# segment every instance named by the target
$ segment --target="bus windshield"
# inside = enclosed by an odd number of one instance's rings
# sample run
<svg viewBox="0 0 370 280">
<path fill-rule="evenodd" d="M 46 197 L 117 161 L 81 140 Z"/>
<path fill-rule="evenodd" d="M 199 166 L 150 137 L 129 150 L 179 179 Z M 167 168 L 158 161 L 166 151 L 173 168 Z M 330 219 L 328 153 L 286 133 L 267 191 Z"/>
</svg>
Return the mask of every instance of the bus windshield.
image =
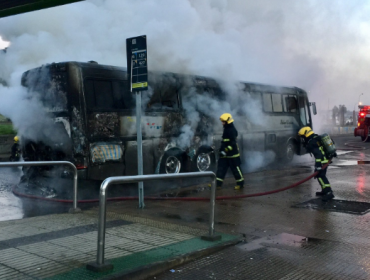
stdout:
<svg viewBox="0 0 370 280">
<path fill-rule="evenodd" d="M 312 127 L 310 113 L 308 103 L 306 97 L 301 95 L 299 99 L 299 109 L 300 119 L 302 126 L 308 126 Z"/>
</svg>

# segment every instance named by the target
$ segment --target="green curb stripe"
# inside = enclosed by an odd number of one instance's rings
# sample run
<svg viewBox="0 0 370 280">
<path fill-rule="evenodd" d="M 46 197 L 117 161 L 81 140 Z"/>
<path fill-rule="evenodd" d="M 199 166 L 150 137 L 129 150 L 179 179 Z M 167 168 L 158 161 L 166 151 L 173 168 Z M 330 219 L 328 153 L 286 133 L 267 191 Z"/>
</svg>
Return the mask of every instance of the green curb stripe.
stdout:
<svg viewBox="0 0 370 280">
<path fill-rule="evenodd" d="M 48 280 L 63 280 L 74 279 L 85 280 L 100 279 L 106 276 L 127 271 L 153 263 L 161 261 L 181 255 L 187 254 L 198 250 L 212 247 L 236 239 L 237 237 L 232 235 L 222 234 L 221 233 L 222 239 L 218 241 L 212 242 L 202 240 L 198 237 L 172 244 L 145 251 L 140 252 L 117 258 L 108 260 L 107 261 L 115 267 L 112 271 L 99 273 L 90 271 L 83 267 L 71 270 L 71 271 L 43 279 Z"/>
</svg>

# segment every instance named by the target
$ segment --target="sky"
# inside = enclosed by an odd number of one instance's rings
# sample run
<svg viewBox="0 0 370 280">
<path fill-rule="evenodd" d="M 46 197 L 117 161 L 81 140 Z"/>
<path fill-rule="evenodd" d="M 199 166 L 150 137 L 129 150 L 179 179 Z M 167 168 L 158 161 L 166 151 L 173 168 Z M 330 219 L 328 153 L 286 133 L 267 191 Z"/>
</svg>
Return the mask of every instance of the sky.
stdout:
<svg viewBox="0 0 370 280">
<path fill-rule="evenodd" d="M 370 2 L 362 0 L 308 0 L 304 1 L 288 0 L 202 0 L 136 0 L 91 0 L 13 16 L 0 19 L 0 48 L 6 47 L 4 41 L 11 42 L 7 52 L 0 52 L 0 77 L 14 89 L 19 87 L 21 74 L 27 70 L 47 63 L 66 61 L 96 61 L 102 63 L 126 67 L 126 38 L 147 34 L 149 69 L 197 74 L 230 80 L 238 80 L 276 85 L 295 86 L 307 90 L 311 102 L 315 101 L 319 110 L 331 109 L 335 105 L 343 104 L 352 111 L 359 101 L 370 104 Z M 13 101 L 0 107 L 0 113 L 8 114 Z M 18 95 L 3 90 L 2 100 L 4 105 L 9 95 Z"/>
</svg>

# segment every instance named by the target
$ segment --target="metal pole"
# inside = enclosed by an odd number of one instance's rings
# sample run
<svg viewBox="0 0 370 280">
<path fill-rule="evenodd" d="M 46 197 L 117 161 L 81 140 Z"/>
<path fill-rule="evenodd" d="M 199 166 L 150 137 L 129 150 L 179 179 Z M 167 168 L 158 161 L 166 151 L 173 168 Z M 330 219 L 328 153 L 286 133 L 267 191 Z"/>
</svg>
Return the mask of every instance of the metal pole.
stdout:
<svg viewBox="0 0 370 280">
<path fill-rule="evenodd" d="M 77 186 L 78 178 L 77 169 L 75 165 L 72 163 L 68 161 L 38 161 L 36 162 L 29 161 L 25 162 L 6 162 L 0 163 L 0 167 L 9 167 L 30 166 L 37 166 L 58 165 L 67 165 L 71 167 L 72 167 L 74 173 L 73 188 L 73 209 L 68 210 L 70 213 L 74 213 L 81 212 L 81 209 L 77 208 L 77 200 L 78 184 Z"/>
<path fill-rule="evenodd" d="M 215 199 L 216 183 L 216 179 L 214 178 L 212 179 L 211 188 L 210 206 L 210 216 L 209 221 L 210 219 L 209 230 L 209 236 L 212 238 L 214 234 L 214 224 L 215 206 Z"/>
<path fill-rule="evenodd" d="M 100 189 L 99 202 L 99 215 L 98 236 L 98 244 L 97 263 L 100 264 L 104 265 L 104 259 L 105 241 L 106 209 L 106 192 L 109 182 L 106 178 L 103 182 Z"/>
<path fill-rule="evenodd" d="M 73 190 L 73 209 L 71 209 L 70 208 L 69 213 L 74 213 L 81 212 L 81 209 L 77 208 L 78 192 L 78 185 L 77 187 L 78 181 L 78 174 L 76 166 L 73 164 L 72 164 L 74 172 Z"/>
<path fill-rule="evenodd" d="M 142 142 L 142 137 L 141 116 L 141 110 L 142 112 L 141 103 L 141 91 L 140 91 L 136 93 L 136 119 L 137 141 L 137 148 L 138 170 L 138 174 L 139 176 L 143 175 L 143 163 Z M 144 190 L 143 183 L 141 180 L 138 184 L 139 207 L 141 209 L 145 207 L 144 200 Z"/>
<path fill-rule="evenodd" d="M 104 263 L 105 238 L 106 218 L 106 200 L 107 190 L 110 185 L 115 184 L 135 183 L 141 181 L 174 179 L 189 178 L 209 177 L 212 179 L 211 196 L 210 200 L 211 204 L 210 209 L 209 236 L 202 236 L 202 239 L 211 241 L 220 240 L 221 236 L 220 235 L 216 236 L 214 233 L 214 217 L 216 181 L 216 175 L 212 172 L 196 172 L 186 173 L 150 175 L 128 176 L 110 177 L 104 180 L 102 184 L 101 183 L 99 202 L 99 212 L 98 231 L 97 262 L 87 264 L 87 269 L 97 272 L 107 271 L 113 269 L 113 265 Z"/>
</svg>

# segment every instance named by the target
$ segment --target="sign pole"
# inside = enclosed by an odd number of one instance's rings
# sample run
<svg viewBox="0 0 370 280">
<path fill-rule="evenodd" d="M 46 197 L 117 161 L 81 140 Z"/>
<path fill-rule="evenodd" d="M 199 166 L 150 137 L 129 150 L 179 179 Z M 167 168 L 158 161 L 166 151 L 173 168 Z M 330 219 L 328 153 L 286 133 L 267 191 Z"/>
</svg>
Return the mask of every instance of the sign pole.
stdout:
<svg viewBox="0 0 370 280">
<path fill-rule="evenodd" d="M 143 175 L 143 162 L 142 143 L 142 137 L 141 118 L 142 112 L 141 103 L 142 99 L 141 95 L 141 91 L 140 91 L 136 93 L 136 118 L 137 140 L 137 148 L 138 170 L 138 176 Z M 145 207 L 144 200 L 144 188 L 143 183 L 142 181 L 138 183 L 139 208 L 143 208 Z"/>
<path fill-rule="evenodd" d="M 137 141 L 137 149 L 138 171 L 138 176 L 143 175 L 143 162 L 142 139 L 142 129 L 141 125 L 142 107 L 142 99 L 141 92 L 148 89 L 148 79 L 147 60 L 147 56 L 146 35 L 126 39 L 127 64 L 127 68 L 129 76 L 130 84 L 130 91 L 136 93 L 136 119 Z M 144 186 L 142 181 L 138 183 L 139 208 L 145 208 L 144 199 Z"/>
</svg>

